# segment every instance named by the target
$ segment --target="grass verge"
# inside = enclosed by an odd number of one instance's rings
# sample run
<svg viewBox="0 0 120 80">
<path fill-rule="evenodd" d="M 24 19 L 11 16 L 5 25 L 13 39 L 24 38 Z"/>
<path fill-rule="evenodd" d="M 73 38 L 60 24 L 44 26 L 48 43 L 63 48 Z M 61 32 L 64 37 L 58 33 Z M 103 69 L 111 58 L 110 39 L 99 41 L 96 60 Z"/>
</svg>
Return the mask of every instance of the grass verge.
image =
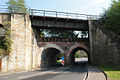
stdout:
<svg viewBox="0 0 120 80">
<path fill-rule="evenodd" d="M 116 68 L 108 67 L 100 67 L 107 75 L 108 76 L 108 80 L 120 80 L 120 68 Z"/>
</svg>

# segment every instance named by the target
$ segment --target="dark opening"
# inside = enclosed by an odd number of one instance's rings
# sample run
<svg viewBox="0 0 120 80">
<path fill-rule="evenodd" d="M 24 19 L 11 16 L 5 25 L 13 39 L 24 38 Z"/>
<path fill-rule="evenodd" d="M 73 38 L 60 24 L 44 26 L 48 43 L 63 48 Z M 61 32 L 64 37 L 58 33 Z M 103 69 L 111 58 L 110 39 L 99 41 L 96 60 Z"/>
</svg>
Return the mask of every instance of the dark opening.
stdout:
<svg viewBox="0 0 120 80">
<path fill-rule="evenodd" d="M 88 51 L 84 49 L 79 47 L 79 48 L 74 49 L 71 53 L 70 56 L 70 60 L 71 64 L 82 63 L 88 63 L 89 61 L 89 55 Z"/>
<path fill-rule="evenodd" d="M 59 66 L 60 65 L 57 61 L 60 57 L 61 54 L 59 50 L 55 48 L 48 48 L 44 50 L 42 54 L 42 60 L 41 67 L 48 67 Z"/>
</svg>

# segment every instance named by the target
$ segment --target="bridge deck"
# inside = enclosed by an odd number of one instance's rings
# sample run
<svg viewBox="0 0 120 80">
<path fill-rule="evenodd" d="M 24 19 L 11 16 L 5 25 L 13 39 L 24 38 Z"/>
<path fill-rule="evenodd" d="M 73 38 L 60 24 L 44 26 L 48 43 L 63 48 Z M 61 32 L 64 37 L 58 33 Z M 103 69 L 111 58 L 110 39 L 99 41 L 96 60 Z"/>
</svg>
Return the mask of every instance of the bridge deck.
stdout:
<svg viewBox="0 0 120 80">
<path fill-rule="evenodd" d="M 35 27 L 43 29 L 52 29 L 50 28 L 59 29 L 64 29 L 73 30 L 88 31 L 88 20 L 77 19 L 71 18 L 66 18 L 56 17 L 42 16 L 30 15 L 30 16 L 32 23 L 32 27 Z"/>
</svg>

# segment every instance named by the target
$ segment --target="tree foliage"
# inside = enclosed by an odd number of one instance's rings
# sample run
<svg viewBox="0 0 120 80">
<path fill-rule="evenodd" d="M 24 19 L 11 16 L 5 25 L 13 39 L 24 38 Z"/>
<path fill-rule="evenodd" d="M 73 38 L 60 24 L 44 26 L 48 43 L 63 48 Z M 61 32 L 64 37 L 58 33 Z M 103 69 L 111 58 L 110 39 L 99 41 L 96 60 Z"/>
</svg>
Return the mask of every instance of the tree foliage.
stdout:
<svg viewBox="0 0 120 80">
<path fill-rule="evenodd" d="M 84 37 L 88 36 L 88 31 L 81 31 L 81 36 Z"/>
<path fill-rule="evenodd" d="M 10 0 L 7 2 L 6 3 L 8 6 L 8 11 L 11 12 L 21 12 L 26 13 L 27 11 L 27 9 L 25 5 L 26 4 L 24 0 Z"/>
<path fill-rule="evenodd" d="M 110 30 L 114 32 L 119 35 L 120 35 L 120 0 L 116 1 L 117 0 L 113 0 L 111 6 L 106 10 L 102 16 L 101 20 L 100 21 L 103 25 L 104 23 L 105 28 Z"/>
<path fill-rule="evenodd" d="M 6 29 L 0 27 L 0 55 L 7 55 L 12 51 L 11 46 L 12 40 L 11 42 L 10 34 L 10 30 Z"/>
<path fill-rule="evenodd" d="M 84 50 L 80 50 L 75 53 L 75 58 L 87 58 L 88 57 L 86 52 L 82 51 Z"/>
<path fill-rule="evenodd" d="M 51 37 L 78 37 L 78 34 L 76 33 L 72 30 L 58 30 L 54 29 L 50 29 L 48 30 L 44 30 L 40 32 L 44 32 L 44 36 Z"/>
</svg>

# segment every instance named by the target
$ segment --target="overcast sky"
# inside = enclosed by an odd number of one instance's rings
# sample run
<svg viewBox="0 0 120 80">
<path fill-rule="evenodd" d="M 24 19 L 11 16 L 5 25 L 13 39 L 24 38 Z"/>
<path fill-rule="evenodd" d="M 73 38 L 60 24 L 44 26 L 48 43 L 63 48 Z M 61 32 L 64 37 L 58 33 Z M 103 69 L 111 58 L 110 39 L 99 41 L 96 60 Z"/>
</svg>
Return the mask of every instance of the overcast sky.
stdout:
<svg viewBox="0 0 120 80">
<path fill-rule="evenodd" d="M 98 15 L 102 13 L 103 13 L 104 9 L 106 9 L 110 6 L 111 0 L 25 0 L 27 4 L 30 8 L 45 10 L 61 11 L 64 12 L 70 12 L 83 14 L 87 14 Z M 8 0 L 0 0 L 0 5 L 4 5 Z"/>
</svg>

